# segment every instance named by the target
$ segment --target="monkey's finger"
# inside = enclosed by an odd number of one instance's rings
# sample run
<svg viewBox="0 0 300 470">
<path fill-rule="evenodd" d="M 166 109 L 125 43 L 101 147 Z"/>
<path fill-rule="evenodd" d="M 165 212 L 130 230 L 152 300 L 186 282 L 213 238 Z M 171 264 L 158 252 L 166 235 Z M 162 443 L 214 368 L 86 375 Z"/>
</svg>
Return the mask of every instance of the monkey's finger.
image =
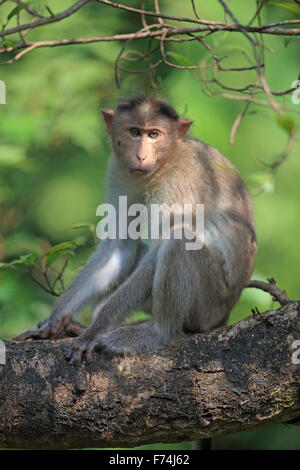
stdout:
<svg viewBox="0 0 300 470">
<path fill-rule="evenodd" d="M 68 359 L 70 364 L 78 365 L 81 361 L 82 355 L 85 349 L 85 347 L 76 346 L 75 344 L 71 344 L 66 354 L 67 359 Z"/>
<path fill-rule="evenodd" d="M 67 315 L 69 316 L 65 316 L 62 320 L 62 324 L 64 328 L 70 323 L 72 318 L 71 315 Z"/>
<path fill-rule="evenodd" d="M 64 330 L 64 326 L 60 323 L 61 324 L 52 325 L 50 326 L 49 331 L 49 336 L 52 338 L 58 338 L 60 335 Z"/>
<path fill-rule="evenodd" d="M 54 338 L 58 338 L 65 329 L 70 322 L 71 320 L 71 316 L 67 316 L 63 318 L 55 321 L 51 320 L 50 319 L 49 326 L 49 337 Z"/>
<path fill-rule="evenodd" d="M 71 358 L 73 351 L 73 344 L 71 344 L 67 349 L 66 354 L 66 358 L 69 360 Z"/>
<path fill-rule="evenodd" d="M 67 326 L 65 330 L 66 334 L 66 336 L 76 337 L 80 335 L 86 328 L 87 330 L 87 326 L 75 321 L 71 321 Z"/>
<path fill-rule="evenodd" d="M 83 348 L 79 348 L 75 350 L 73 350 L 69 363 L 72 365 L 79 365 L 81 361 L 82 355 L 82 354 L 84 350 Z"/>
<path fill-rule="evenodd" d="M 93 348 L 89 347 L 87 347 L 86 352 L 86 360 L 88 364 L 92 362 L 93 360 Z"/>
<path fill-rule="evenodd" d="M 39 329 L 35 329 L 37 330 L 28 330 L 21 334 L 13 338 L 14 341 L 25 341 L 29 339 L 39 339 L 41 334 L 41 330 Z"/>
</svg>

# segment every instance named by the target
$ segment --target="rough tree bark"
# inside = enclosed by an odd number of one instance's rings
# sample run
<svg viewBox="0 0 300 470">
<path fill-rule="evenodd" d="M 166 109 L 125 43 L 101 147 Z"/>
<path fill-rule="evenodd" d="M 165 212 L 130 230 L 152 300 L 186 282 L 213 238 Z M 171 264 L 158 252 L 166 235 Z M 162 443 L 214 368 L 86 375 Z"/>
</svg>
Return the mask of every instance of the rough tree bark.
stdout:
<svg viewBox="0 0 300 470">
<path fill-rule="evenodd" d="M 250 430 L 275 423 L 290 421 L 300 416 L 300 367 L 292 359 L 292 353 L 296 358 L 293 342 L 300 339 L 300 303 L 293 302 L 277 310 L 251 316 L 235 325 L 217 330 L 208 334 L 191 335 L 154 353 L 138 357 L 110 357 L 102 352 L 95 353 L 94 362 L 89 365 L 70 366 L 65 358 L 65 351 L 70 339 L 21 343 L 6 342 L 6 365 L 0 365 L 0 448 L 39 448 L 132 447 L 148 443 L 180 441 Z"/>
</svg>

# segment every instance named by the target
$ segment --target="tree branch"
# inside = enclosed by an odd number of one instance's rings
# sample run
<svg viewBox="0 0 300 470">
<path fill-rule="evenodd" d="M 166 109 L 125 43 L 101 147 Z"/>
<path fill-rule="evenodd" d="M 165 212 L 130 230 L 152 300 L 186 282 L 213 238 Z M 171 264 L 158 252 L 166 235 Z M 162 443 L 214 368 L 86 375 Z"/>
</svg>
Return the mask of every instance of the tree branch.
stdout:
<svg viewBox="0 0 300 470">
<path fill-rule="evenodd" d="M 33 22 L 17 26 L 13 28 L 5 29 L 0 32 L 0 37 L 11 35 L 30 28 L 31 29 L 35 28 L 56 22 L 64 19 L 72 15 L 88 3 L 93 0 L 78 0 L 76 3 L 66 10 L 62 11 L 56 15 L 34 21 Z"/>
<path fill-rule="evenodd" d="M 268 279 L 268 283 L 262 281 L 256 280 L 252 280 L 245 286 L 248 288 L 256 288 L 264 291 L 268 293 L 272 296 L 274 300 L 279 302 L 282 306 L 287 304 L 293 301 L 287 296 L 286 291 L 283 290 L 278 287 L 277 288 L 276 282 L 273 278 L 269 278 L 271 279 Z"/>
<path fill-rule="evenodd" d="M 65 358 L 65 352 L 70 340 L 40 341 L 23 343 L 7 342 L 6 365 L 0 365 L 0 440 L 2 448 L 45 449 L 53 448 L 120 447 L 130 447 L 159 442 L 175 442 L 250 430 L 277 423 L 293 420 L 300 416 L 300 366 L 295 363 L 295 340 L 300 339 L 300 303 L 295 301 L 277 310 L 250 317 L 233 326 L 219 329 L 207 334 L 190 335 L 175 343 L 139 357 L 110 357 L 104 353 L 96 353 L 93 361 L 90 365 L 70 366 Z"/>
<path fill-rule="evenodd" d="M 170 19 L 175 21 L 184 22 L 197 23 L 203 25 L 207 25 L 209 29 L 214 28 L 231 31 L 239 31 L 241 30 L 235 26 L 237 25 L 232 25 L 222 22 L 210 21 L 196 18 L 175 16 L 173 15 L 168 15 L 151 11 L 144 10 L 131 7 L 121 4 L 107 0 L 97 0 L 97 2 L 119 9 L 129 12 L 144 15 L 166 19 Z M 300 24 L 300 20 L 296 19 L 286 20 L 265 25 L 261 25 L 260 27 L 247 25 L 242 25 L 243 29 L 248 32 L 259 32 L 260 30 L 264 30 L 276 27 L 281 26 L 292 24 Z M 300 30 L 296 29 L 294 34 L 300 34 Z M 285 34 L 286 29 L 282 29 L 282 34 Z"/>
</svg>

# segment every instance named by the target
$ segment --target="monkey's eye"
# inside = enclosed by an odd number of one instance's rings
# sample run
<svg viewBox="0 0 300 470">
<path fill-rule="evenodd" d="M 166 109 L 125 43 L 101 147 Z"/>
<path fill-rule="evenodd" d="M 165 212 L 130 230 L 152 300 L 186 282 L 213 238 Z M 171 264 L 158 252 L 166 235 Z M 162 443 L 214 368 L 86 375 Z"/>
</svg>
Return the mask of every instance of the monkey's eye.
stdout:
<svg viewBox="0 0 300 470">
<path fill-rule="evenodd" d="M 134 127 L 133 127 L 129 129 L 130 134 L 133 136 L 139 136 L 140 134 L 140 132 L 138 128 Z"/>
<path fill-rule="evenodd" d="M 153 130 L 149 132 L 148 136 L 153 139 L 157 138 L 159 136 L 159 132 L 155 130 Z"/>
</svg>

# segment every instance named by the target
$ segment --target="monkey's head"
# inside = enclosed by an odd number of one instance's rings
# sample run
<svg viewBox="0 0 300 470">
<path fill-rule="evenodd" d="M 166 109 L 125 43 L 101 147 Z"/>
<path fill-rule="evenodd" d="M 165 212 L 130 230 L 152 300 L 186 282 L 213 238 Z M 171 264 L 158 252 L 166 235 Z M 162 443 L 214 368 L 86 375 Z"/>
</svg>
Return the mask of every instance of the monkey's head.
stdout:
<svg viewBox="0 0 300 470">
<path fill-rule="evenodd" d="M 186 119 L 180 119 L 176 111 L 166 102 L 157 98 L 153 98 L 142 95 L 120 100 L 116 111 L 109 109 L 103 109 L 102 112 L 106 125 L 108 134 L 112 137 L 113 146 L 117 157 L 129 173 L 138 177 L 149 177 L 155 173 L 167 159 L 172 158 L 172 150 L 175 151 L 176 146 L 181 142 L 193 121 Z"/>
</svg>

